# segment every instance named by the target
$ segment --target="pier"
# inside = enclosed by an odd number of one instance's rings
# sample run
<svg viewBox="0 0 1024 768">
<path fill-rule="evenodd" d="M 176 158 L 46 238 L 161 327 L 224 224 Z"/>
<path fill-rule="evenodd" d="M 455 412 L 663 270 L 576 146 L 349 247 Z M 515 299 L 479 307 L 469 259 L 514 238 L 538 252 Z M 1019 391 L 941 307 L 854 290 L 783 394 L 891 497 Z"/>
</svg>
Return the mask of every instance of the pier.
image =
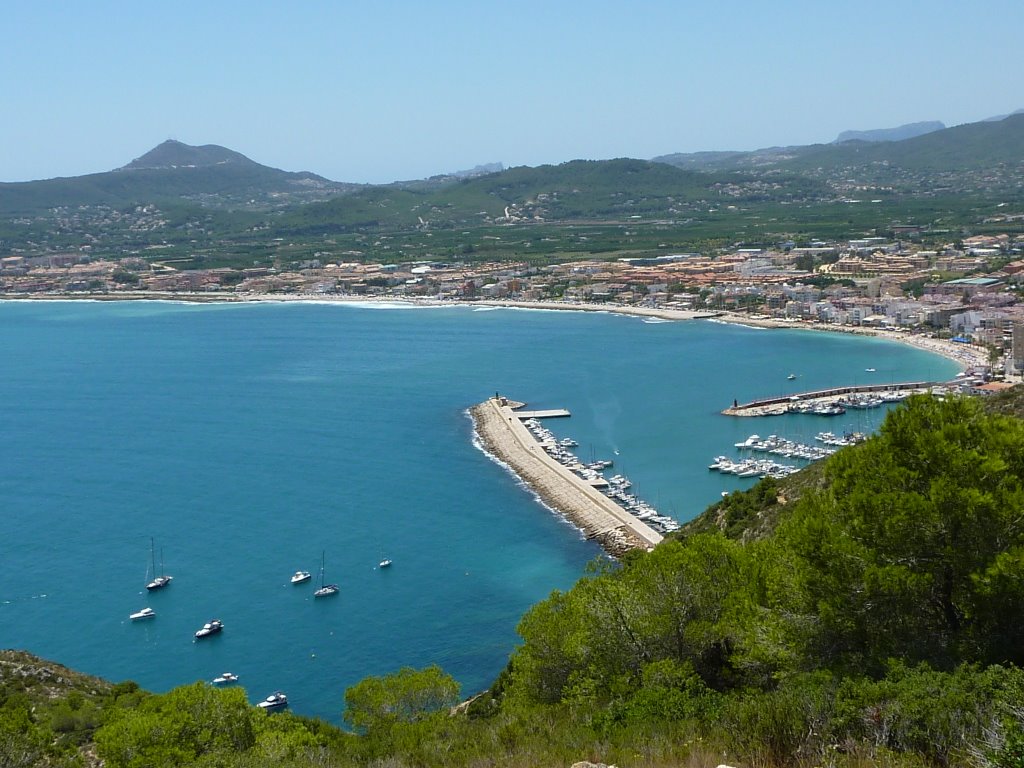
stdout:
<svg viewBox="0 0 1024 768">
<path fill-rule="evenodd" d="M 533 418 L 537 419 L 569 417 L 572 414 L 566 409 L 550 409 L 546 410 L 522 411 L 516 411 L 515 416 L 524 421 Z"/>
<path fill-rule="evenodd" d="M 488 451 L 511 467 L 516 474 L 549 505 L 581 528 L 587 537 L 595 540 L 610 554 L 617 556 L 635 548 L 650 549 L 662 540 L 662 535 L 631 514 L 587 481 L 575 474 L 548 455 L 523 423 L 523 419 L 539 417 L 518 410 L 525 405 L 496 395 L 470 409 L 477 433 Z M 569 415 L 566 410 L 556 415 Z"/>
<path fill-rule="evenodd" d="M 757 416 L 785 414 L 792 402 L 824 402 L 848 395 L 891 392 L 925 393 L 936 387 L 943 387 L 949 385 L 937 382 L 902 382 L 904 383 L 886 384 L 855 385 L 816 390 L 757 400 L 746 403 L 735 403 L 732 407 L 724 409 L 721 413 L 728 416 Z"/>
</svg>

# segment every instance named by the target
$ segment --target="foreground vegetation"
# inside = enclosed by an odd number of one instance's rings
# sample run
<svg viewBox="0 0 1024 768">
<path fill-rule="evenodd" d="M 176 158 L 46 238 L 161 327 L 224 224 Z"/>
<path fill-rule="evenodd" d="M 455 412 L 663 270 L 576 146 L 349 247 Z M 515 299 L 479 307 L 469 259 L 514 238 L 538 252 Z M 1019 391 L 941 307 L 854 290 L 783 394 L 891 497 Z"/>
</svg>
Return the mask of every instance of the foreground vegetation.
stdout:
<svg viewBox="0 0 1024 768">
<path fill-rule="evenodd" d="M 523 642 L 490 690 L 454 710 L 458 685 L 437 667 L 367 679 L 345 693 L 345 730 L 287 714 L 270 716 L 247 705 L 242 691 L 220 691 L 198 683 L 155 697 L 132 686 L 77 685 L 73 690 L 39 695 L 32 674 L 3 674 L 0 692 L 0 765 L 74 765 L 98 755 L 111 768 L 142 766 L 428 766 L 569 765 L 582 758 L 626 766 L 714 766 L 721 762 L 754 766 L 1024 766 L 1024 647 L 1018 642 L 1024 607 L 1024 421 L 997 411 L 1013 409 L 1005 400 L 989 412 L 976 400 L 916 397 L 890 414 L 878 435 L 860 446 L 843 449 L 822 466 L 815 481 L 792 487 L 766 483 L 707 513 L 710 523 L 618 564 L 598 563 L 571 591 L 554 593 L 523 616 L 519 629 Z M 757 525 L 760 512 L 771 509 L 772 525 Z"/>
</svg>

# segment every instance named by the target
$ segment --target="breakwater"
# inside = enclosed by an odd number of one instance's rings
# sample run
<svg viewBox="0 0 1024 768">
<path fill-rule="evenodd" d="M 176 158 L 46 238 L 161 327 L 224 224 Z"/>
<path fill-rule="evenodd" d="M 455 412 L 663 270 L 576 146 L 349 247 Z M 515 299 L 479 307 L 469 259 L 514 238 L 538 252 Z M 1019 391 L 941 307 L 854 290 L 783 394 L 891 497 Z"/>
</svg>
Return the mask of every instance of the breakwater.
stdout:
<svg viewBox="0 0 1024 768">
<path fill-rule="evenodd" d="M 927 392 L 936 387 L 945 386 L 939 383 L 921 381 L 890 384 L 852 385 L 804 392 L 752 401 L 747 403 L 736 403 L 722 411 L 722 415 L 735 416 L 752 416 L 775 415 L 786 413 L 794 402 L 823 402 L 849 395 L 892 392 L 914 393 Z"/>
<path fill-rule="evenodd" d="M 516 412 L 523 404 L 497 396 L 470 408 L 477 435 L 487 451 L 505 463 L 547 504 L 578 526 L 586 536 L 598 542 L 606 552 L 615 556 L 635 548 L 650 549 L 662 540 L 662 535 L 632 515 L 583 479 L 577 476 L 548 455 L 522 422 L 522 414 Z"/>
</svg>

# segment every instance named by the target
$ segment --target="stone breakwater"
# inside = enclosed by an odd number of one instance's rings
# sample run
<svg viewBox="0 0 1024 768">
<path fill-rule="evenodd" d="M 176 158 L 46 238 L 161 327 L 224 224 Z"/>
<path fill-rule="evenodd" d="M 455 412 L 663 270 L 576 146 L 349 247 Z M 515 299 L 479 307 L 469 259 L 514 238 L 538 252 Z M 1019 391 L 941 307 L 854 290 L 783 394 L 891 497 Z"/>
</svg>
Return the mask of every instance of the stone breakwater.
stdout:
<svg viewBox="0 0 1024 768">
<path fill-rule="evenodd" d="M 478 437 L 486 450 L 504 463 L 546 503 L 580 528 L 587 537 L 595 540 L 611 555 L 618 556 L 632 549 L 650 549 L 662 540 L 662 536 L 549 456 L 521 421 L 514 411 L 524 404 L 497 397 L 472 407 L 470 411 Z"/>
</svg>

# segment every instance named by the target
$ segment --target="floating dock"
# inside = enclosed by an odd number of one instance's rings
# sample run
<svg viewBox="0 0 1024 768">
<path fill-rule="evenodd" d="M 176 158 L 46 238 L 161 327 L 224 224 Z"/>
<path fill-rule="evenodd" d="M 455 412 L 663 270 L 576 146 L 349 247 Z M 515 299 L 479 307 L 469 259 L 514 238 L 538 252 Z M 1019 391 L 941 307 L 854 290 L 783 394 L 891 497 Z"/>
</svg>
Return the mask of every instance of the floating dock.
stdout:
<svg viewBox="0 0 1024 768">
<path fill-rule="evenodd" d="M 521 479 L 549 505 L 582 529 L 587 537 L 595 540 L 610 554 L 617 556 L 633 549 L 651 549 L 663 539 L 662 535 L 621 507 L 586 480 L 578 476 L 548 455 L 523 423 L 523 419 L 539 417 L 519 410 L 524 404 L 497 396 L 469 409 L 477 432 L 488 452 L 508 464 Z M 568 411 L 550 411 L 561 416 L 568 416 Z"/>
</svg>

